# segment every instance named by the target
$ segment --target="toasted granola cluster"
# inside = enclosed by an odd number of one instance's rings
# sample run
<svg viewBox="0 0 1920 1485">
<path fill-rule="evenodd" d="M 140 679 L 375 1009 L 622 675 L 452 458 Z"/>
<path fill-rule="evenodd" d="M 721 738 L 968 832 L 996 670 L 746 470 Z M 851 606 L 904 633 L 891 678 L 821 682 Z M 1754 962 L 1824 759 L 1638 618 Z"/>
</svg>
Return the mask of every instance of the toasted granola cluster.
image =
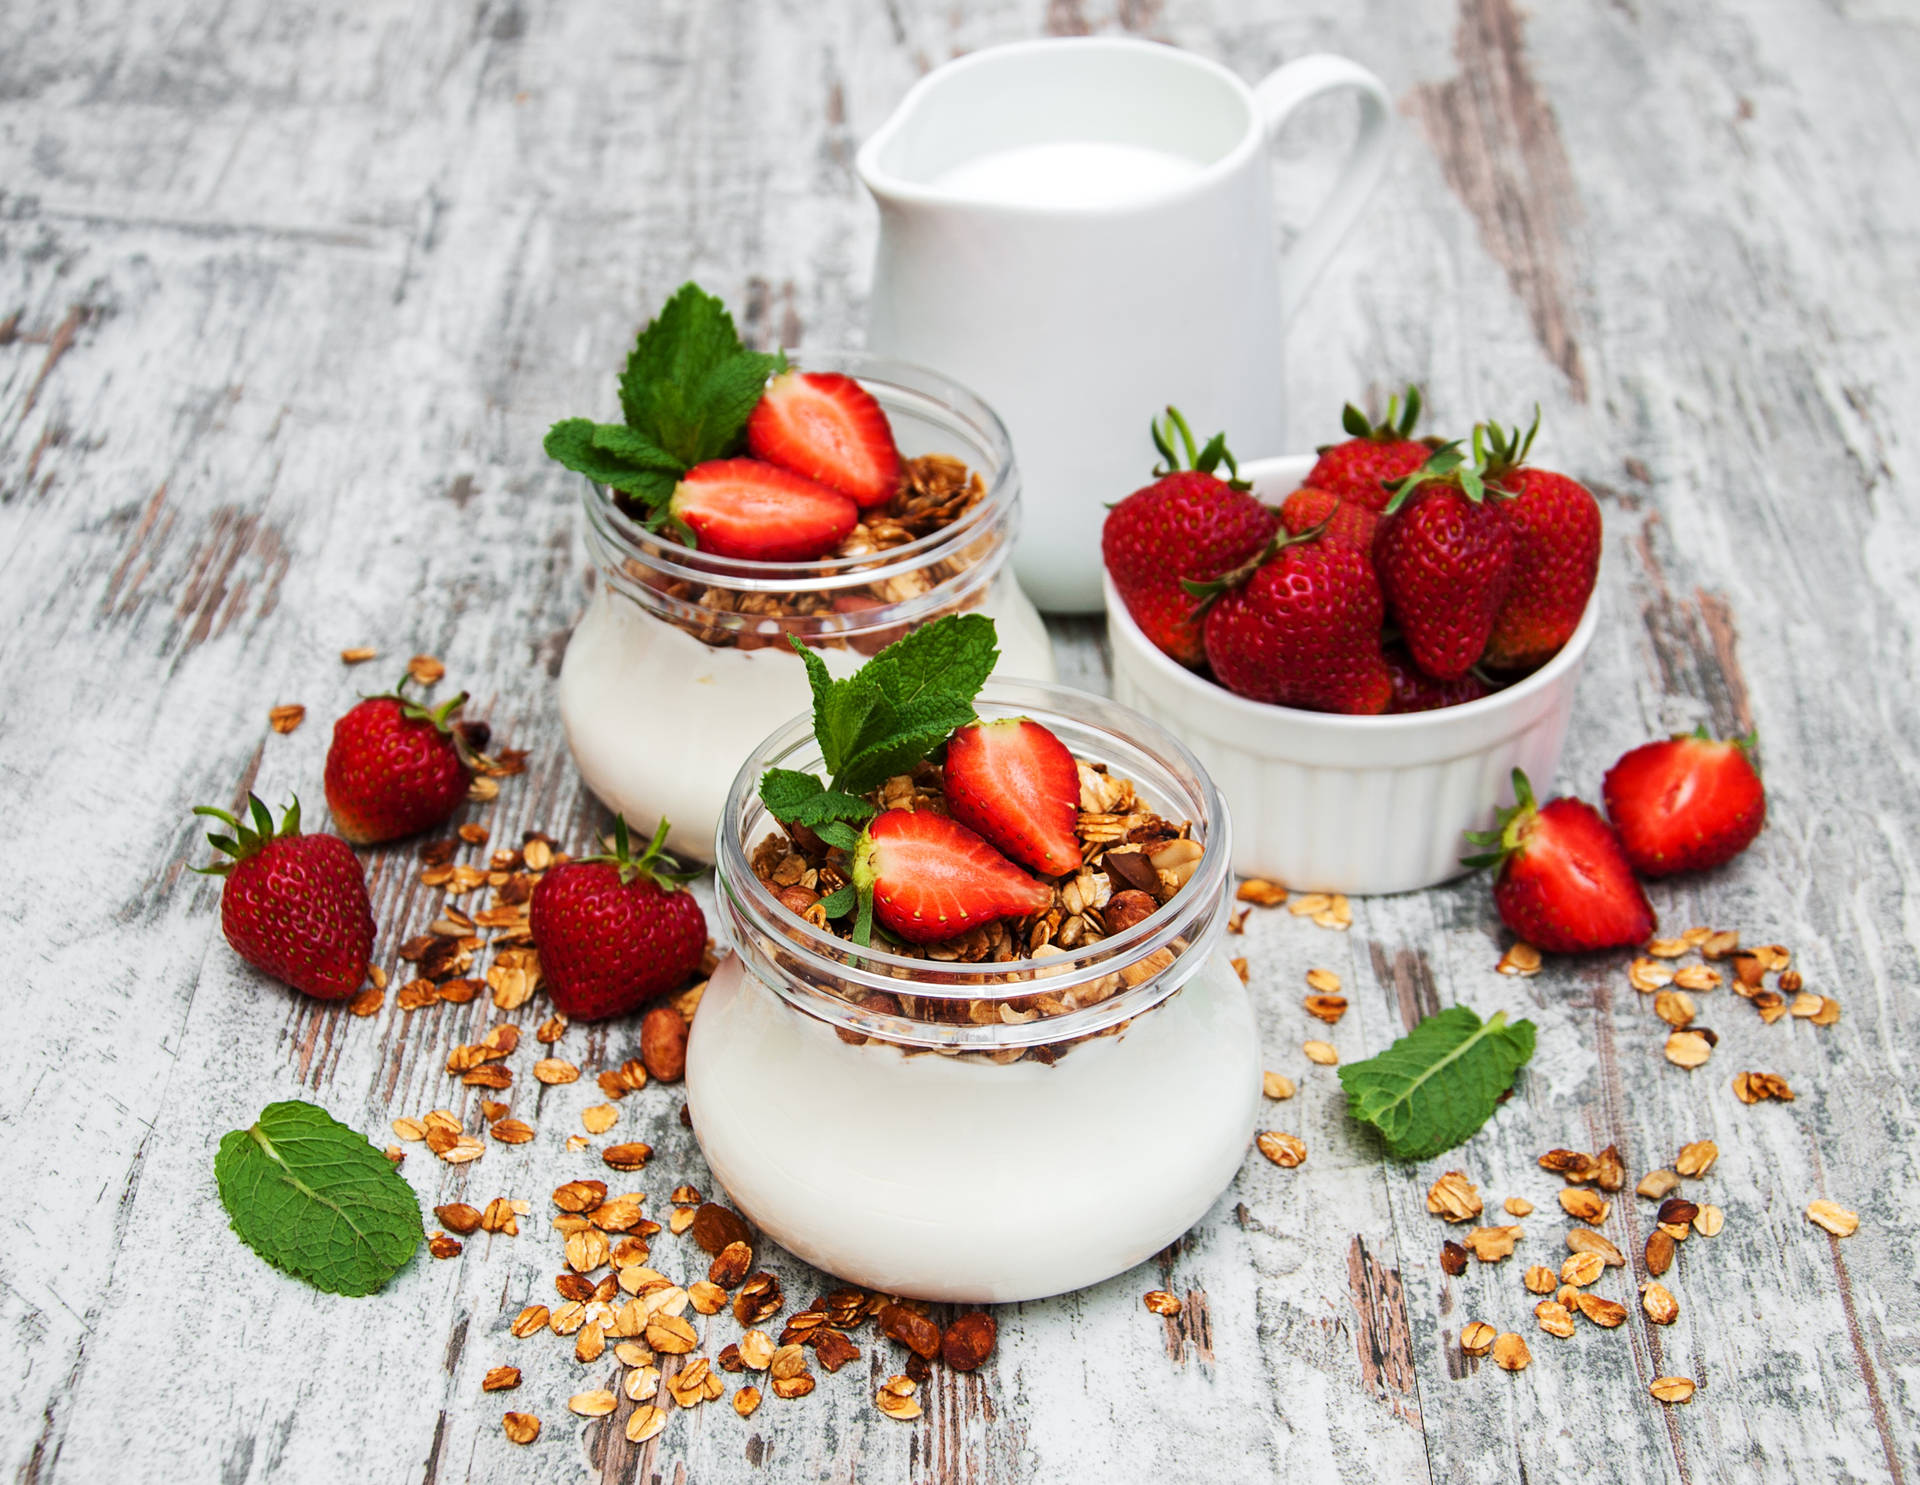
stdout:
<svg viewBox="0 0 1920 1485">
<path fill-rule="evenodd" d="M 1104 765 L 1076 758 L 1080 790 L 1076 831 L 1082 862 L 1077 870 L 1048 879 L 1053 899 L 1046 909 L 1022 918 L 996 920 L 935 944 L 887 943 L 891 954 L 941 963 L 983 964 L 1068 954 L 1129 929 L 1170 901 L 1195 874 L 1204 853 L 1190 822 L 1173 823 L 1144 804 L 1130 780 L 1109 775 Z M 928 1022 L 960 1025 L 1021 1024 L 1085 1009 L 1158 975 L 1171 965 L 1186 941 L 1177 940 L 1090 983 L 1057 991 L 975 998 L 934 997 L 908 991 L 851 993 L 850 998 L 867 1010 Z M 828 920 L 819 903 L 849 880 L 848 856 L 801 832 L 768 834 L 752 853 L 752 869 L 788 911 L 843 938 L 850 938 L 853 919 Z M 893 776 L 868 797 L 878 808 L 947 811 L 941 765 L 927 760 L 910 773 Z M 994 1051 L 993 1060 L 1007 1062 L 1027 1057 L 1050 1062 L 1071 1042 Z M 860 1034 L 842 1029 L 842 1040 L 859 1043 Z"/>
<path fill-rule="evenodd" d="M 798 618 L 853 613 L 868 608 L 908 601 L 953 578 L 986 554 L 984 546 L 940 558 L 917 570 L 832 592 L 759 593 L 681 580 L 662 581 L 639 560 L 628 558 L 624 569 L 633 580 L 717 615 L 742 615 L 754 618 Z M 933 453 L 906 461 L 906 479 L 891 502 L 866 512 L 829 560 L 882 555 L 955 524 L 985 496 L 985 484 L 961 459 Z M 694 621 L 668 618 L 706 645 L 750 650 L 768 647 L 786 648 L 781 636 L 740 627 L 737 620 Z M 870 637 L 828 635 L 808 638 L 813 647 L 849 648 L 873 654 L 898 635 L 883 629 Z"/>
</svg>

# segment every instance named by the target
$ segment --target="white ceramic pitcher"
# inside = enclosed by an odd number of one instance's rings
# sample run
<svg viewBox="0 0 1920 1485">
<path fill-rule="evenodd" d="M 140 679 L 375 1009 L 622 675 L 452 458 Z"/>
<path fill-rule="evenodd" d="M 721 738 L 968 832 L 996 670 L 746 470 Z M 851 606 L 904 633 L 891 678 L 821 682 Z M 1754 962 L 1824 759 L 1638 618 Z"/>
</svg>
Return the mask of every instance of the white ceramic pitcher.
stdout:
<svg viewBox="0 0 1920 1485">
<path fill-rule="evenodd" d="M 984 396 L 1009 426 L 1024 479 L 1023 535 L 1014 563 L 1025 590 L 1045 610 L 1089 613 L 1102 607 L 1099 534 L 1105 506 L 1147 482 L 1154 459 L 1149 420 L 1173 403 L 1203 437 L 1222 428 L 1242 458 L 1285 451 L 1283 327 L 1383 172 L 1391 98 L 1374 74 L 1339 56 L 1298 58 L 1251 87 L 1219 64 L 1170 46 L 1122 38 L 1067 38 L 994 47 L 946 64 L 920 81 L 859 153 L 857 165 L 882 217 L 867 340 L 871 351 L 937 368 Z M 1361 128 L 1336 185 L 1284 260 L 1276 258 L 1267 144 L 1301 102 L 1338 88 L 1359 94 Z"/>
</svg>

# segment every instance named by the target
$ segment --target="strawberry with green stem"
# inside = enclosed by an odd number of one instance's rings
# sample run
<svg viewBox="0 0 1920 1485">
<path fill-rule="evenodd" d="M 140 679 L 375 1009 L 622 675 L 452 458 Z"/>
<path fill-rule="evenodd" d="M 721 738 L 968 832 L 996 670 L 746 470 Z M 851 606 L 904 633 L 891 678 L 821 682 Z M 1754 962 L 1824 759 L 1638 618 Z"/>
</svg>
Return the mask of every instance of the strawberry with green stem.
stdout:
<svg viewBox="0 0 1920 1485">
<path fill-rule="evenodd" d="M 465 692 L 433 707 L 404 694 L 410 678 L 404 675 L 391 693 L 365 697 L 336 722 L 325 763 L 324 787 L 335 825 L 348 840 L 363 845 L 389 841 L 430 829 L 446 821 L 465 801 L 473 772 L 486 762 L 471 741 L 484 724 L 463 725 L 451 720 L 468 698 Z"/>
<path fill-rule="evenodd" d="M 1515 541 L 1496 488 L 1488 485 L 1481 472 L 1481 430 L 1475 429 L 1475 460 L 1469 463 L 1456 444 L 1437 450 L 1420 468 L 1395 484 L 1374 539 L 1373 561 L 1387 606 L 1420 670 L 1439 681 L 1459 680 L 1481 659 L 1511 582 Z"/>
<path fill-rule="evenodd" d="M 1502 922 L 1522 939 L 1548 952 L 1576 953 L 1643 944 L 1655 930 L 1655 916 L 1619 838 L 1597 810 L 1576 798 L 1562 797 L 1537 806 L 1526 773 L 1515 768 L 1512 779 L 1516 804 L 1499 813 L 1494 831 L 1468 833 L 1469 843 L 1489 849 L 1462 861 L 1468 867 L 1498 866 L 1493 897 Z"/>
<path fill-rule="evenodd" d="M 708 938 L 704 912 L 684 884 L 698 873 L 687 872 L 663 849 L 670 827 L 664 818 L 644 850 L 635 856 L 624 817 L 616 816 L 612 838 L 603 854 L 578 859 L 550 869 L 535 888 L 529 907 L 529 929 L 540 956 L 542 975 L 558 1010 L 576 1020 L 594 1020 L 622 1014 L 683 985 L 697 968 Z"/>
<path fill-rule="evenodd" d="M 1188 583 L 1187 592 L 1207 608 L 1204 624 L 1205 653 L 1216 678 L 1232 692 L 1262 702 L 1305 709 L 1361 715 L 1381 713 L 1392 695 L 1392 683 L 1381 652 L 1380 635 L 1384 614 L 1380 590 L 1368 555 L 1328 536 L 1324 524 L 1296 534 L 1278 533 L 1254 559 L 1211 583 Z"/>
<path fill-rule="evenodd" d="M 1342 424 L 1350 438 L 1340 443 L 1320 448 L 1318 461 L 1304 483 L 1310 487 L 1352 500 L 1376 512 L 1384 508 L 1391 496 L 1386 484 L 1404 478 L 1422 465 L 1433 451 L 1433 444 L 1411 437 L 1423 407 L 1419 387 L 1409 384 L 1403 398 L 1390 398 L 1385 415 L 1377 424 L 1352 403 L 1343 407 Z"/>
<path fill-rule="evenodd" d="M 299 800 L 293 799 L 276 830 L 268 807 L 249 794 L 250 820 L 243 820 L 215 807 L 199 806 L 193 812 L 223 823 L 227 831 L 207 836 L 214 848 L 232 858 L 194 870 L 222 877 L 221 914 L 223 935 L 243 960 L 273 978 L 316 998 L 334 1000 L 352 996 L 366 979 L 376 929 L 362 867 L 349 845 L 334 835 L 301 833 Z"/>
<path fill-rule="evenodd" d="M 1199 603 L 1183 585 L 1188 582 L 1208 583 L 1248 562 L 1263 550 L 1279 525 L 1277 516 L 1249 493 L 1221 432 L 1199 448 L 1184 417 L 1171 406 L 1151 427 L 1153 441 L 1164 462 L 1154 468 L 1155 481 L 1113 505 L 1102 528 L 1102 553 L 1106 568 L 1130 615 L 1152 643 L 1181 664 L 1196 668 L 1206 661 Z M 1224 467 L 1227 479 L 1215 472 Z"/>
<path fill-rule="evenodd" d="M 1484 479 L 1502 492 L 1501 509 L 1515 538 L 1510 582 L 1488 638 L 1483 662 L 1497 669 L 1531 669 L 1562 649 L 1578 625 L 1594 589 L 1601 553 L 1602 521 L 1600 509 L 1592 494 L 1573 479 L 1526 463 L 1541 421 L 1538 407 L 1525 435 L 1492 422 L 1485 425 Z M 1476 429 L 1476 452 L 1482 447 Z"/>
</svg>

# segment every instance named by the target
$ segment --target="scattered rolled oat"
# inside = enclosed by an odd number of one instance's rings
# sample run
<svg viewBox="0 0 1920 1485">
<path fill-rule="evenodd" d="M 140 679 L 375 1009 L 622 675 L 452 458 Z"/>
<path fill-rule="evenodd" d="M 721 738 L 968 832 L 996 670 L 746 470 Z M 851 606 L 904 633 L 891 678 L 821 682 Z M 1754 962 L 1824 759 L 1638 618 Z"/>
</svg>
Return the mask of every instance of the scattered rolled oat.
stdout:
<svg viewBox="0 0 1920 1485">
<path fill-rule="evenodd" d="M 1627 1308 L 1617 1302 L 1583 1289 L 1576 1297 L 1575 1303 L 1580 1312 L 1589 1322 L 1606 1329 L 1617 1328 L 1628 1316 Z"/>
<path fill-rule="evenodd" d="M 1657 991 L 1671 984 L 1674 976 L 1671 968 L 1653 959 L 1642 956 L 1634 960 L 1629 968 L 1629 980 L 1634 989 L 1643 993 Z"/>
<path fill-rule="evenodd" d="M 1483 1213 L 1483 1201 L 1475 1185 L 1462 1171 L 1452 1170 L 1446 1172 L 1432 1184 L 1426 1198 L 1426 1209 L 1452 1223 L 1468 1221 Z"/>
<path fill-rule="evenodd" d="M 535 1304 L 523 1307 L 510 1327 L 512 1335 L 523 1338 L 534 1334 L 548 1327 L 550 1316 L 549 1311 L 546 1306 Z"/>
<path fill-rule="evenodd" d="M 1704 992 L 1714 989 L 1724 982 L 1719 972 L 1704 965 L 1689 965 L 1677 970 L 1672 981 L 1675 986 L 1684 991 Z"/>
<path fill-rule="evenodd" d="M 1264 907 L 1277 906 L 1287 902 L 1288 892 L 1286 888 L 1276 883 L 1258 878 L 1249 878 L 1242 881 L 1236 893 L 1237 900 Z"/>
<path fill-rule="evenodd" d="M 1538 974 L 1542 966 L 1542 955 L 1539 949 L 1524 941 L 1516 941 L 1504 953 L 1496 966 L 1497 973 L 1513 976 L 1528 977 Z"/>
<path fill-rule="evenodd" d="M 1693 1229 L 1701 1235 L 1710 1238 L 1718 1235 L 1724 1224 L 1724 1212 L 1718 1207 L 1711 1204 L 1701 1204 L 1692 1221 Z"/>
<path fill-rule="evenodd" d="M 1493 1345 L 1496 1337 L 1495 1328 L 1483 1321 L 1471 1321 L 1464 1326 L 1460 1334 L 1460 1342 L 1463 1352 L 1470 1356 L 1485 1356 Z"/>
<path fill-rule="evenodd" d="M 1145 1307 L 1157 1315 L 1166 1316 L 1178 1315 L 1183 1307 L 1181 1299 L 1168 1291 L 1160 1290 L 1151 1290 L 1142 1297 Z"/>
<path fill-rule="evenodd" d="M 519 1368 L 507 1364 L 490 1368 L 485 1375 L 482 1383 L 483 1391 L 489 1392 L 517 1388 L 521 1381 L 521 1373 Z"/>
<path fill-rule="evenodd" d="M 581 1118 L 583 1126 L 591 1136 L 605 1133 L 617 1123 L 619 1117 L 618 1110 L 610 1104 L 598 1104 L 590 1106 L 582 1111 Z"/>
<path fill-rule="evenodd" d="M 303 704 L 285 704 L 271 708 L 268 715 L 271 730 L 278 734 L 289 734 L 298 728 L 304 720 L 307 711 Z"/>
<path fill-rule="evenodd" d="M 611 1390 L 600 1389 L 577 1393 L 570 1397 L 567 1404 L 569 1410 L 582 1417 L 600 1417 L 612 1413 L 617 1405 L 617 1398 Z"/>
<path fill-rule="evenodd" d="M 1553 1269 L 1541 1264 L 1535 1264 L 1528 1267 L 1523 1274 L 1523 1285 L 1529 1291 L 1538 1294 L 1551 1294 L 1558 1286 L 1558 1278 Z"/>
<path fill-rule="evenodd" d="M 1327 995 L 1337 995 L 1343 986 L 1339 976 L 1331 970 L 1316 967 L 1308 970 L 1305 977 L 1309 989 Z"/>
<path fill-rule="evenodd" d="M 1230 958 L 1230 965 L 1243 984 L 1249 983 L 1250 977 L 1250 968 L 1249 961 L 1243 957 Z"/>
<path fill-rule="evenodd" d="M 1579 1287 L 1584 1287 L 1593 1283 L 1601 1277 L 1607 1265 L 1599 1254 L 1591 1252 L 1573 1252 L 1562 1264 L 1559 1276 L 1563 1282 Z"/>
<path fill-rule="evenodd" d="M 1302 1050 L 1309 1061 L 1321 1066 L 1331 1066 L 1338 1064 L 1339 1058 L 1337 1050 L 1328 1042 L 1316 1040 L 1309 1040 L 1303 1043 Z"/>
<path fill-rule="evenodd" d="M 1330 1025 L 1337 1024 L 1348 1008 L 1348 1002 L 1344 996 L 1324 994 L 1312 994 L 1304 997 L 1303 1006 L 1309 1014 Z"/>
<path fill-rule="evenodd" d="M 1518 1240 L 1524 1231 L 1516 1225 L 1478 1227 L 1469 1232 L 1463 1241 L 1481 1262 L 1488 1263 L 1500 1261 L 1511 1255 Z"/>
<path fill-rule="evenodd" d="M 1513 1332 L 1501 1333 L 1493 1342 L 1490 1349 L 1494 1361 L 1503 1369 L 1514 1372 L 1524 1369 L 1531 1362 L 1531 1355 L 1523 1337 Z"/>
<path fill-rule="evenodd" d="M 656 1405 L 648 1404 L 636 1408 L 628 1418 L 625 1427 L 625 1435 L 630 1442 L 639 1443 L 647 1442 L 663 1431 L 667 1420 L 666 1412 Z"/>
<path fill-rule="evenodd" d="M 918 1386 L 908 1377 L 897 1374 L 877 1389 L 875 1397 L 877 1407 L 888 1417 L 903 1421 L 921 1417 L 923 1409 L 913 1395 Z"/>
<path fill-rule="evenodd" d="M 1697 1031 L 1681 1030 L 1670 1035 L 1665 1043 L 1664 1054 L 1670 1063 L 1690 1070 L 1705 1064 L 1712 1054 L 1712 1043 Z"/>
<path fill-rule="evenodd" d="M 1666 1404 L 1682 1404 L 1690 1401 L 1696 1390 L 1695 1382 L 1687 1378 L 1675 1376 L 1655 1378 L 1649 1385 L 1649 1394 Z"/>
<path fill-rule="evenodd" d="M 435 657 L 421 654 L 413 656 L 406 665 L 408 673 L 415 683 L 424 686 L 432 686 L 445 676 L 445 665 Z"/>
<path fill-rule="evenodd" d="M 1332 903 L 1331 895 L 1321 893 L 1308 893 L 1296 898 L 1284 899 L 1289 914 L 1293 916 L 1309 916 L 1330 910 Z"/>
<path fill-rule="evenodd" d="M 1654 1003 L 1655 1014 L 1662 1020 L 1676 1029 L 1685 1029 L 1697 1017 L 1697 1008 L 1691 996 L 1682 990 L 1663 990 L 1656 993 Z"/>
<path fill-rule="evenodd" d="M 518 1445 L 530 1444 L 537 1439 L 541 1430 L 541 1422 L 535 1415 L 510 1411 L 503 1415 L 503 1430 L 508 1440 Z"/>
<path fill-rule="evenodd" d="M 652 1152 L 651 1147 L 643 1142 L 627 1142 L 606 1147 L 602 1152 L 603 1163 L 616 1171 L 629 1172 L 640 1169 L 646 1164 Z"/>
<path fill-rule="evenodd" d="M 747 1385 L 740 1388 L 734 1395 L 732 1405 L 736 1413 L 743 1418 L 750 1416 L 760 1405 L 762 1398 L 761 1392 L 756 1386 Z"/>
<path fill-rule="evenodd" d="M 1534 1210 L 1534 1206 L 1529 1200 L 1519 1197 L 1509 1197 L 1503 1203 L 1503 1209 L 1511 1216 L 1523 1218 L 1531 1214 Z"/>
<path fill-rule="evenodd" d="M 1743 1072 L 1736 1075 L 1732 1082 L 1733 1091 L 1741 1102 L 1749 1105 L 1765 1100 L 1794 1101 L 1795 1095 L 1784 1079 L 1774 1074 L 1755 1072 Z"/>
<path fill-rule="evenodd" d="M 1571 1187 L 1559 1192 L 1560 1203 L 1568 1215 L 1596 1226 L 1605 1223 L 1611 1209 L 1611 1203 L 1595 1191 L 1582 1187 Z"/>
<path fill-rule="evenodd" d="M 1716 1143 L 1710 1140 L 1703 1140 L 1686 1143 L 1679 1151 L 1674 1166 L 1679 1175 L 1692 1178 L 1705 1175 L 1717 1160 L 1719 1151 Z"/>
<path fill-rule="evenodd" d="M 1677 1318 L 1679 1311 L 1677 1301 L 1666 1287 L 1656 1282 L 1648 1282 L 1642 1289 L 1641 1300 L 1643 1310 L 1652 1324 L 1669 1325 Z"/>
<path fill-rule="evenodd" d="M 1256 1138 L 1256 1143 L 1262 1154 L 1274 1164 L 1289 1169 L 1299 1166 L 1307 1157 L 1307 1149 L 1303 1141 L 1291 1134 L 1273 1131 L 1261 1131 Z"/>
<path fill-rule="evenodd" d="M 559 1058 L 543 1058 L 535 1063 L 532 1070 L 535 1078 L 543 1084 L 560 1085 L 572 1083 L 580 1077 L 580 1069 L 573 1064 Z"/>
<path fill-rule="evenodd" d="M 1263 1094 L 1268 1100 L 1281 1101 L 1295 1097 L 1296 1088 L 1292 1080 L 1276 1072 L 1266 1070 L 1263 1074 Z"/>
<path fill-rule="evenodd" d="M 528 1143 L 533 1139 L 535 1133 L 531 1126 L 517 1118 L 502 1118 L 491 1124 L 488 1132 L 492 1138 L 499 1142 L 511 1145 Z"/>
<path fill-rule="evenodd" d="M 1808 1219 L 1835 1236 L 1842 1238 L 1850 1236 L 1859 1228 L 1859 1217 L 1856 1213 L 1849 1211 L 1828 1200 L 1820 1199 L 1810 1203 L 1805 1212 Z"/>
<path fill-rule="evenodd" d="M 347 1009 L 352 1016 L 365 1018 L 377 1014 L 384 1004 L 384 990 L 377 985 L 358 992 L 347 1004 Z"/>
<path fill-rule="evenodd" d="M 458 1256 L 463 1250 L 462 1245 L 458 1240 L 440 1232 L 429 1239 L 428 1248 L 432 1257 L 436 1259 L 448 1259 Z"/>
<path fill-rule="evenodd" d="M 1692 947 L 1685 938 L 1655 939 L 1647 946 L 1649 954 L 1659 959 L 1673 959 L 1683 956 Z"/>
<path fill-rule="evenodd" d="M 1570 1338 L 1575 1332 L 1575 1323 L 1568 1307 L 1557 1300 L 1542 1300 L 1535 1306 L 1534 1313 L 1540 1329 L 1558 1338 Z"/>
</svg>

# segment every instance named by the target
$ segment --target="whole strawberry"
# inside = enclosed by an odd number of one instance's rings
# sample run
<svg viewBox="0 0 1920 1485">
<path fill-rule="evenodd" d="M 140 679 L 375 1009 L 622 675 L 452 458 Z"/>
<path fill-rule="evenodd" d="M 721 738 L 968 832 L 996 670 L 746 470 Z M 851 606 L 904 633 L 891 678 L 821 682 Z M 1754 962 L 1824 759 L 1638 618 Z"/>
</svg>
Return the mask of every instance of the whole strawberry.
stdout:
<svg viewBox="0 0 1920 1485">
<path fill-rule="evenodd" d="M 1156 646 L 1183 665 L 1198 667 L 1205 659 L 1200 620 L 1201 602 L 1183 588 L 1183 581 L 1210 582 L 1261 553 L 1279 523 L 1275 514 L 1249 494 L 1221 434 L 1199 450 L 1183 417 L 1170 407 L 1164 424 L 1155 422 L 1151 434 L 1166 463 L 1153 471 L 1159 478 L 1114 505 L 1101 532 L 1103 560 L 1133 620 Z M 1212 472 L 1224 463 L 1231 478 L 1222 480 Z"/>
<path fill-rule="evenodd" d="M 391 693 L 364 698 L 337 721 L 324 765 L 325 794 L 336 825 L 347 839 L 361 845 L 393 840 L 437 826 L 451 816 L 466 798 L 472 765 L 449 718 L 467 700 L 464 692 L 433 710 L 405 695 L 405 676 Z"/>
<path fill-rule="evenodd" d="M 699 963 L 708 938 L 703 910 L 682 884 L 690 877 L 662 850 L 670 827 L 664 818 L 642 855 L 633 857 L 625 818 L 616 817 L 611 852 L 551 868 L 532 892 L 529 926 L 555 1007 L 573 1019 L 590 1020 L 622 1014 L 684 984 Z"/>
<path fill-rule="evenodd" d="M 1197 597 L 1214 596 L 1205 621 L 1205 649 L 1216 678 L 1231 691 L 1258 701 L 1306 709 L 1353 714 L 1378 714 L 1388 705 L 1393 686 L 1381 652 L 1382 596 L 1366 555 L 1318 534 L 1275 538 L 1263 560 L 1212 585 L 1192 585 Z"/>
<path fill-rule="evenodd" d="M 1760 831 L 1765 819 L 1765 790 L 1750 757 L 1753 738 L 1714 741 L 1702 727 L 1694 733 L 1646 744 L 1625 753 L 1605 775 L 1602 798 L 1633 867 L 1643 875 L 1657 876 L 1718 866 L 1742 852 Z"/>
<path fill-rule="evenodd" d="M 1410 437 L 1421 412 L 1421 397 L 1417 386 L 1408 386 L 1403 405 L 1400 398 L 1389 399 L 1386 416 L 1376 425 L 1355 405 L 1344 406 L 1341 423 L 1350 436 L 1346 441 L 1320 448 L 1318 461 L 1304 483 L 1308 486 L 1351 499 L 1377 512 L 1385 507 L 1391 495 L 1386 483 L 1402 479 L 1419 468 L 1434 451 L 1428 443 Z"/>
<path fill-rule="evenodd" d="M 1455 446 L 1448 446 L 1398 485 L 1377 529 L 1373 557 L 1386 604 L 1420 670 L 1440 681 L 1461 679 L 1482 656 L 1511 582 L 1514 538 L 1501 505 Z"/>
<path fill-rule="evenodd" d="M 1579 623 L 1595 585 L 1601 550 L 1602 521 L 1599 506 L 1589 491 L 1568 477 L 1524 463 L 1539 426 L 1538 410 L 1525 436 L 1486 424 L 1491 450 L 1484 477 L 1507 496 L 1499 505 L 1514 536 L 1513 576 L 1488 640 L 1484 662 L 1497 669 L 1530 669 L 1550 658 L 1568 641 Z"/>
<path fill-rule="evenodd" d="M 1310 486 L 1303 486 L 1284 499 L 1280 508 L 1280 522 L 1290 534 L 1299 535 L 1323 525 L 1325 539 L 1352 548 L 1370 557 L 1380 517 L 1376 509 L 1348 496 L 1342 496 Z"/>
<path fill-rule="evenodd" d="M 1537 807 L 1526 774 L 1517 768 L 1512 776 L 1516 805 L 1500 813 L 1496 831 L 1468 834 L 1470 843 L 1494 848 L 1462 862 L 1469 867 L 1499 865 L 1493 896 L 1502 922 L 1522 939 L 1549 952 L 1574 953 L 1639 945 L 1650 937 L 1656 924 L 1653 910 L 1614 831 L 1593 807 L 1575 798 L 1557 798 Z"/>
<path fill-rule="evenodd" d="M 195 869 L 222 878 L 221 913 L 223 935 L 242 959 L 273 978 L 316 998 L 334 1000 L 352 996 L 366 979 L 375 930 L 363 869 L 348 844 L 331 834 L 301 835 L 299 801 L 293 800 L 276 831 L 269 810 L 257 797 L 249 795 L 251 823 L 213 807 L 196 807 L 193 813 L 217 819 L 232 833 L 208 835 L 212 846 L 234 859 Z"/>
<path fill-rule="evenodd" d="M 1384 647 L 1384 656 L 1392 681 L 1392 698 L 1386 709 L 1390 715 L 1440 709 L 1479 699 L 1491 694 L 1491 688 L 1480 675 L 1472 671 L 1454 681 L 1438 681 L 1420 671 L 1402 644 L 1390 643 Z"/>
</svg>

